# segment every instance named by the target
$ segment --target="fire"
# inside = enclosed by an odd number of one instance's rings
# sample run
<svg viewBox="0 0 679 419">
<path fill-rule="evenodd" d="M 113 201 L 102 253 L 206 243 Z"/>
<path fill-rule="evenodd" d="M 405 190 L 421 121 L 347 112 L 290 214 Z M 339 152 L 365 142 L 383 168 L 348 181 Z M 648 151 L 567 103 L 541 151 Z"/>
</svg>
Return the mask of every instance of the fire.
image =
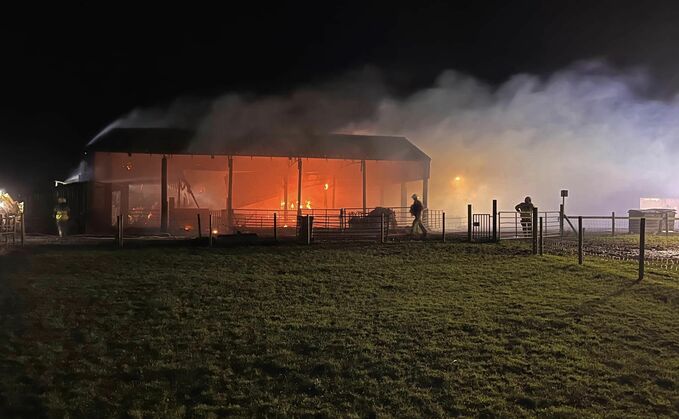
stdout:
<svg viewBox="0 0 679 419">
<path fill-rule="evenodd" d="M 456 176 L 454 179 L 456 182 L 461 180 L 461 177 L 460 176 Z"/>
<path fill-rule="evenodd" d="M 311 202 L 311 200 L 306 200 L 305 207 L 307 209 L 312 209 Z"/>
<path fill-rule="evenodd" d="M 324 185 L 324 190 L 328 190 L 329 189 L 329 185 L 330 184 L 326 183 Z"/>
<path fill-rule="evenodd" d="M 285 201 L 281 201 L 280 204 L 280 208 L 284 209 L 285 207 Z"/>
<path fill-rule="evenodd" d="M 295 204 L 293 203 L 290 204 L 290 209 L 295 209 Z"/>
<path fill-rule="evenodd" d="M 192 230 L 192 226 L 188 225 L 185 225 L 184 227 L 184 231 L 188 231 L 187 232 Z"/>
</svg>

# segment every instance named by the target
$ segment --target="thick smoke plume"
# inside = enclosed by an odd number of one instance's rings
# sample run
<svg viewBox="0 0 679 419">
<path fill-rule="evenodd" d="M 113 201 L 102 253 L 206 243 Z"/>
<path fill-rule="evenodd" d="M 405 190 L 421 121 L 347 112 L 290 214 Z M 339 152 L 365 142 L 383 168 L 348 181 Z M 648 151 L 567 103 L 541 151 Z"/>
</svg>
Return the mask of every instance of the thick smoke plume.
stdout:
<svg viewBox="0 0 679 419">
<path fill-rule="evenodd" d="M 446 209 L 455 214 L 462 214 L 468 201 L 481 210 L 489 209 L 491 199 L 497 198 L 501 209 L 510 209 L 528 194 L 542 210 L 558 209 L 560 188 L 571 190 L 566 206 L 569 213 L 591 214 L 618 213 L 637 207 L 641 196 L 679 197 L 679 186 L 674 185 L 674 167 L 679 155 L 679 100 L 658 101 L 639 94 L 651 83 L 644 73 L 618 71 L 598 62 L 580 63 L 546 77 L 520 74 L 497 86 L 491 86 L 472 77 L 450 70 L 443 72 L 432 87 L 401 98 L 393 97 L 374 71 L 358 72 L 332 82 L 300 89 L 286 95 L 258 98 L 233 94 L 190 107 L 207 112 L 207 116 L 187 118 L 176 104 L 171 112 L 139 113 L 117 122 L 116 126 L 191 126 L 198 131 L 196 141 L 250 141 L 275 135 L 284 135 L 292 140 L 308 133 L 338 132 L 406 136 L 432 158 L 429 207 Z"/>
</svg>

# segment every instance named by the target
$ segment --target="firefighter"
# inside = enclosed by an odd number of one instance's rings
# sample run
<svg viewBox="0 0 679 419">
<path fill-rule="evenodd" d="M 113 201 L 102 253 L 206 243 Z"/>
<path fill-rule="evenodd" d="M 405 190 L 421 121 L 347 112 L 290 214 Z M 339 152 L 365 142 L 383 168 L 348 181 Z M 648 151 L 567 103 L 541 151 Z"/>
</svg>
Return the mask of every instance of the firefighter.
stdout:
<svg viewBox="0 0 679 419">
<path fill-rule="evenodd" d="M 416 231 L 419 228 L 422 232 L 422 238 L 426 238 L 427 234 L 427 230 L 422 222 L 422 215 L 424 208 L 423 204 L 418 198 L 417 194 L 412 194 L 413 203 L 410 207 L 410 214 L 415 217 L 412 224 L 411 235 L 415 237 Z"/>
<path fill-rule="evenodd" d="M 58 197 L 57 204 L 54 210 L 54 215 L 60 239 L 63 238 L 67 233 L 67 229 L 68 223 L 70 216 L 70 208 L 68 207 L 66 199 L 62 197 Z"/>
<path fill-rule="evenodd" d="M 515 206 L 515 210 L 520 213 L 522 228 L 523 232 L 526 233 L 531 231 L 532 219 L 534 206 L 532 203 L 531 196 L 526 196 L 524 202 L 519 203 Z"/>
</svg>

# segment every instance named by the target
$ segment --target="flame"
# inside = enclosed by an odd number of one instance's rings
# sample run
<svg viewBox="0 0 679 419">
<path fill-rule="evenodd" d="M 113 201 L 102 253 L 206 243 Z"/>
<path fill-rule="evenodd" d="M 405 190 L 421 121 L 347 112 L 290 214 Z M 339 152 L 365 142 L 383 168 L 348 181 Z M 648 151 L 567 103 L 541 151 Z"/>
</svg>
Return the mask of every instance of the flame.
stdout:
<svg viewBox="0 0 679 419">
<path fill-rule="evenodd" d="M 184 227 L 184 231 L 190 231 L 192 230 L 192 226 L 188 225 L 185 225 Z"/>
<path fill-rule="evenodd" d="M 330 184 L 326 183 L 324 185 L 324 190 L 328 190 L 329 189 L 329 185 Z"/>
<path fill-rule="evenodd" d="M 285 201 L 281 201 L 280 203 L 280 207 L 284 209 L 285 207 Z"/>
<path fill-rule="evenodd" d="M 306 200 L 305 207 L 307 209 L 312 209 L 311 202 L 311 200 Z"/>
<path fill-rule="evenodd" d="M 290 204 L 290 209 L 295 209 L 295 204 L 293 203 Z"/>
</svg>

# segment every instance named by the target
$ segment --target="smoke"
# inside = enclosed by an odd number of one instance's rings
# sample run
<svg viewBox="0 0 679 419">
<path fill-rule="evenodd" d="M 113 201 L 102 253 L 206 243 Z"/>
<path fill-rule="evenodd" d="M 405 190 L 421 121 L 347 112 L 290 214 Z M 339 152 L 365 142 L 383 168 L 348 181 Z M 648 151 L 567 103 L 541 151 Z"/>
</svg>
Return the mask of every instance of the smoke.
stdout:
<svg viewBox="0 0 679 419">
<path fill-rule="evenodd" d="M 558 209 L 560 189 L 569 189 L 567 212 L 600 214 L 637 207 L 641 196 L 679 196 L 679 185 L 675 185 L 674 165 L 679 155 L 679 99 L 655 100 L 642 95 L 652 83 L 643 71 L 620 71 L 599 62 L 579 63 L 545 77 L 526 74 L 517 75 L 496 87 L 454 70 L 444 71 L 432 86 L 403 98 L 390 95 L 388 88 L 374 69 L 355 72 L 336 80 L 299 89 L 284 95 L 262 97 L 230 94 L 212 101 L 178 102 L 169 109 L 150 112 L 138 111 L 117 122 L 115 126 L 174 126 L 191 127 L 197 130 L 196 144 L 206 141 L 253 141 L 282 136 L 293 141 L 309 133 L 334 132 L 406 136 L 432 158 L 429 206 L 462 214 L 468 201 L 481 210 L 489 210 L 491 199 L 499 199 L 500 209 L 508 209 L 528 195 L 543 210 Z"/>
<path fill-rule="evenodd" d="M 569 213 L 604 214 L 614 210 L 619 213 L 637 207 L 641 196 L 679 196 L 674 169 L 679 153 L 679 100 L 661 101 L 644 98 L 640 93 L 649 87 L 650 81 L 642 71 L 626 72 L 617 71 L 598 61 L 577 64 L 545 78 L 529 75 L 516 75 L 500 86 L 493 87 L 456 71 L 443 71 L 433 87 L 418 92 L 403 100 L 384 97 L 374 119 L 368 124 L 351 124 L 346 131 L 405 135 L 432 157 L 431 193 L 430 206 L 447 209 L 462 215 L 466 202 L 472 203 L 483 210 L 489 209 L 491 200 L 497 197 L 501 209 L 509 209 L 529 194 L 535 204 L 545 210 L 558 209 L 561 188 L 570 190 L 566 208 Z"/>
</svg>

